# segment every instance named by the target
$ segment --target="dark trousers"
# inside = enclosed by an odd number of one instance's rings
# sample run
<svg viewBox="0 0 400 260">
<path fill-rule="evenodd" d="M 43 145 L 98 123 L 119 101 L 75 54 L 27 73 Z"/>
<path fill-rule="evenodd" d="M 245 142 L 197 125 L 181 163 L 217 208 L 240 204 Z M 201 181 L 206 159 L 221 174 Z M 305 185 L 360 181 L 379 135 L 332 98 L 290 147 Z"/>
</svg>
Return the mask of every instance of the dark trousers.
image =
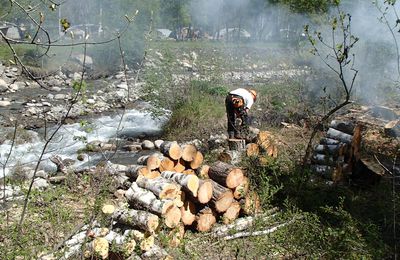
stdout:
<svg viewBox="0 0 400 260">
<path fill-rule="evenodd" d="M 226 111 L 227 115 L 227 123 L 228 133 L 231 133 L 238 134 L 240 131 L 235 124 L 236 118 L 240 118 L 242 121 L 242 125 L 246 124 L 248 120 L 247 119 L 246 113 L 244 113 L 244 109 L 243 107 L 235 108 L 233 102 L 232 98 L 237 96 L 229 94 L 228 94 L 225 100 Z"/>
</svg>

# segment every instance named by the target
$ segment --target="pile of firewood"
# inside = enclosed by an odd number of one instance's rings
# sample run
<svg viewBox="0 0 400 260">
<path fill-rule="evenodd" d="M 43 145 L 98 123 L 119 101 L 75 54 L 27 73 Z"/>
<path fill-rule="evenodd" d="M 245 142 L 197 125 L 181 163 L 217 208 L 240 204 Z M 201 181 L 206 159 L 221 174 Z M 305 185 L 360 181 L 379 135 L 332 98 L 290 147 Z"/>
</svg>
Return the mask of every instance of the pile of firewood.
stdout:
<svg viewBox="0 0 400 260">
<path fill-rule="evenodd" d="M 315 148 L 312 158 L 312 167 L 314 171 L 322 176 L 335 182 L 343 181 L 345 177 L 351 175 L 354 167 L 360 158 L 361 138 L 361 125 L 355 125 L 351 122 L 333 120 L 330 124 L 325 137 L 323 137 Z"/>
<path fill-rule="evenodd" d="M 139 157 L 134 165 L 123 165 L 108 163 L 106 166 L 108 171 L 115 176 L 121 187 L 126 187 L 124 194 L 129 206 L 124 208 L 117 208 L 110 205 L 102 210 L 116 224 L 128 226 L 143 231 L 147 237 L 140 245 L 141 250 L 146 251 L 153 247 L 154 238 L 150 239 L 162 227 L 172 230 L 169 235 L 170 246 L 178 246 L 187 229 L 203 232 L 210 231 L 214 224 L 219 223 L 227 224 L 231 223 L 241 215 L 249 215 L 260 211 L 260 202 L 257 193 L 249 190 L 249 181 L 242 169 L 225 162 L 218 161 L 210 165 L 203 164 L 203 155 L 194 144 L 179 144 L 174 141 L 165 141 L 155 146 L 155 150 L 148 151 L 149 154 Z M 94 245 L 93 250 L 98 253 L 99 249 Z M 100 243 L 100 249 L 104 246 Z"/>
</svg>

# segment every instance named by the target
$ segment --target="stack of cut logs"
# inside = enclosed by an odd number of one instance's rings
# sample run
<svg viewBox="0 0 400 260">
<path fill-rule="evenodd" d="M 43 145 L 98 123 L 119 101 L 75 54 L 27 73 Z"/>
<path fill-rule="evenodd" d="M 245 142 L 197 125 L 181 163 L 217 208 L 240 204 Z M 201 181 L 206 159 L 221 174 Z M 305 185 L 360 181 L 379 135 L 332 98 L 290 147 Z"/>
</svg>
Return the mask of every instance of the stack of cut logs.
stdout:
<svg viewBox="0 0 400 260">
<path fill-rule="evenodd" d="M 202 232 L 209 231 L 218 220 L 225 224 L 232 223 L 240 214 L 249 215 L 260 211 L 260 202 L 257 193 L 249 190 L 249 181 L 242 169 L 225 162 L 218 161 L 210 165 L 203 164 L 203 155 L 194 145 L 190 144 L 181 145 L 174 141 L 165 141 L 157 146 L 158 150 L 138 158 L 136 164 L 132 165 L 107 164 L 107 169 L 117 177 L 122 186 L 129 187 L 124 193 L 129 205 L 129 208 L 106 210 L 107 214 L 115 221 L 120 224 L 136 227 L 153 235 L 162 225 L 171 229 L 171 246 L 178 245 L 187 228 Z"/>
<path fill-rule="evenodd" d="M 313 156 L 312 157 L 312 166 L 313 170 L 322 176 L 335 182 L 343 181 L 345 177 L 351 174 L 355 164 L 360 158 L 361 136 L 361 125 L 354 126 L 353 122 L 348 122 L 336 120 L 332 120 L 330 124 L 325 137 L 321 139 L 319 144 L 315 147 Z"/>
</svg>

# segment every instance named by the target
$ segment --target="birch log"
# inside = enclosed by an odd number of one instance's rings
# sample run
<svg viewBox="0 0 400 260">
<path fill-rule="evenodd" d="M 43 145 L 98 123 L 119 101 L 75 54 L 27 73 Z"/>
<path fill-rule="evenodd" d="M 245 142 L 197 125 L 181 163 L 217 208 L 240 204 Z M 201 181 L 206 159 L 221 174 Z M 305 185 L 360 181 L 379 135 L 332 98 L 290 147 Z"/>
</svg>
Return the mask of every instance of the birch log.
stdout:
<svg viewBox="0 0 400 260">
<path fill-rule="evenodd" d="M 171 159 L 168 157 L 164 157 L 161 161 L 159 168 L 160 172 L 165 171 L 170 171 L 174 170 L 175 162 Z"/>
<path fill-rule="evenodd" d="M 210 166 L 205 164 L 202 165 L 202 166 L 197 169 L 196 168 L 196 172 L 199 177 L 199 178 L 204 179 L 209 179 L 209 174 L 208 176 Z"/>
<path fill-rule="evenodd" d="M 195 197 L 197 197 L 199 186 L 199 180 L 197 176 L 195 175 L 188 175 L 181 173 L 169 171 L 165 171 L 161 173 L 161 176 L 166 179 L 169 179 L 181 185 L 185 191 L 190 193 Z"/>
<path fill-rule="evenodd" d="M 211 200 L 213 192 L 213 188 L 212 181 L 210 180 L 200 180 L 199 182 L 199 186 L 198 190 L 197 199 L 201 204 L 205 204 L 209 202 Z"/>
<path fill-rule="evenodd" d="M 192 201 L 188 200 L 186 200 L 181 208 L 180 207 L 182 217 L 181 218 L 183 224 L 187 226 L 188 226 L 192 225 L 195 220 L 196 214 L 196 209 L 195 205 Z"/>
<path fill-rule="evenodd" d="M 147 232 L 152 233 L 156 230 L 159 225 L 159 220 L 158 216 L 155 215 L 146 211 L 131 209 L 119 209 L 113 213 L 113 218 L 116 222 L 121 224 L 139 228 Z"/>
<path fill-rule="evenodd" d="M 210 201 L 210 205 L 218 212 L 221 213 L 226 211 L 232 203 L 233 201 L 233 194 L 231 190 L 217 183 L 218 182 L 211 181 L 211 182 L 213 186 L 213 192 L 212 197 Z"/>
<path fill-rule="evenodd" d="M 241 206 L 239 202 L 237 201 L 233 201 L 229 208 L 223 213 L 222 217 L 222 221 L 224 224 L 228 224 L 232 222 L 237 219 L 239 215 L 241 210 Z"/>
<path fill-rule="evenodd" d="M 180 191 L 181 187 L 175 182 L 168 179 L 162 178 L 164 177 L 159 177 L 151 179 L 141 176 L 140 175 L 136 181 L 136 182 L 139 187 L 143 188 L 152 192 L 160 199 L 175 199 L 180 193 Z"/>
<path fill-rule="evenodd" d="M 195 145 L 191 144 L 186 144 L 182 146 L 182 157 L 181 157 L 184 161 L 188 162 L 192 162 L 196 157 L 197 153 L 197 149 Z"/>
<path fill-rule="evenodd" d="M 347 134 L 343 132 L 337 130 L 333 128 L 329 128 L 327 132 L 327 137 L 333 139 L 335 139 L 341 142 L 348 144 L 350 144 L 352 140 L 352 135 Z"/>
<path fill-rule="evenodd" d="M 244 178 L 244 176 L 243 171 L 239 168 L 235 167 L 232 165 L 222 162 L 219 161 L 210 166 L 209 173 L 208 173 L 210 178 L 220 184 L 224 186 L 232 189 L 236 187 L 242 183 Z"/>
<path fill-rule="evenodd" d="M 193 160 L 189 163 L 190 167 L 190 168 L 194 170 L 199 168 L 202 164 L 204 159 L 203 154 L 199 151 L 197 151 L 195 155 Z"/>
<path fill-rule="evenodd" d="M 154 153 L 150 155 L 145 155 L 138 158 L 137 161 L 138 164 L 147 166 L 149 170 L 154 170 L 158 168 L 159 168 L 160 165 L 163 158 L 163 155 L 160 153 Z"/>
<path fill-rule="evenodd" d="M 216 222 L 216 215 L 211 208 L 207 207 L 204 207 L 196 216 L 196 222 L 195 227 L 196 225 L 196 230 L 203 232 L 209 231 Z"/>
<path fill-rule="evenodd" d="M 160 148 L 160 152 L 167 156 L 168 157 L 174 160 L 177 160 L 181 158 L 182 154 L 182 150 L 179 144 L 175 141 L 165 141 L 161 144 Z"/>
</svg>

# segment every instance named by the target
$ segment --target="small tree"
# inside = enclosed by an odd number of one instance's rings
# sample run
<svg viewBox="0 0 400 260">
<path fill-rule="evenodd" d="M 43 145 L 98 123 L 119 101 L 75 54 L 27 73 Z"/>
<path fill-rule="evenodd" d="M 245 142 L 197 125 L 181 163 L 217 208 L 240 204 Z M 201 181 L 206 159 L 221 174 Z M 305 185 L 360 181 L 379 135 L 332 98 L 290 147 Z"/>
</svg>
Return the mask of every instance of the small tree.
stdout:
<svg viewBox="0 0 400 260">
<path fill-rule="evenodd" d="M 307 24 L 305 27 L 305 32 L 312 47 L 312 53 L 320 58 L 325 65 L 339 78 L 341 84 L 340 89 L 344 94 L 340 100 L 331 100 L 334 105 L 330 109 L 327 113 L 320 118 L 313 128 L 306 150 L 303 160 L 303 164 L 306 164 L 309 160 L 312 149 L 313 139 L 320 128 L 331 116 L 342 108 L 351 103 L 351 99 L 354 85 L 358 72 L 354 67 L 355 56 L 352 51 L 359 39 L 352 34 L 351 29 L 351 15 L 343 12 L 340 8 L 340 0 L 335 0 L 334 4 L 337 11 L 337 16 L 334 16 L 331 20 L 331 34 L 329 38 L 325 39 L 321 32 L 316 31 L 311 33 Z M 323 53 L 323 49 L 327 51 L 327 54 Z"/>
</svg>

